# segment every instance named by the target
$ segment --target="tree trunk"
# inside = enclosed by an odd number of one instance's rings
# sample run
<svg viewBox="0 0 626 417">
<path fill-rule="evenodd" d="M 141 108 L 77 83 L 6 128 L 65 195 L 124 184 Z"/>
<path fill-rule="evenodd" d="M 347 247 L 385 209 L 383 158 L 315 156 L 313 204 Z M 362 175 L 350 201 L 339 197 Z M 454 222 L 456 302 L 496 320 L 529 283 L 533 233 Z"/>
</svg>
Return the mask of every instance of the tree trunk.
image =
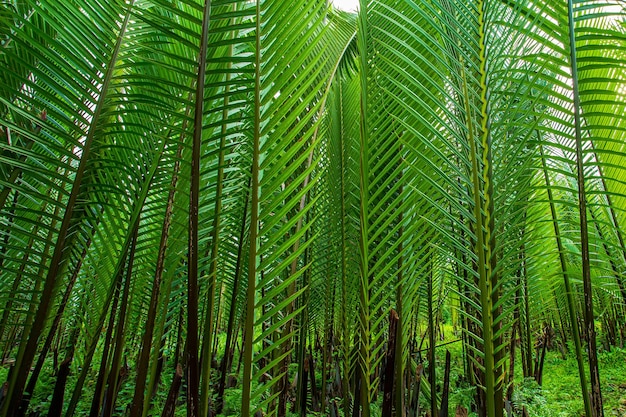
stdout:
<svg viewBox="0 0 626 417">
<path fill-rule="evenodd" d="M 412 417 L 418 417 L 420 414 L 420 408 L 419 399 L 421 391 L 421 382 L 423 371 L 423 365 L 418 363 L 416 370 L 416 376 L 415 380 L 414 389 L 411 401 L 411 405 Z"/>
<path fill-rule="evenodd" d="M 120 287 L 122 283 L 122 279 L 116 279 L 117 283 L 113 297 L 113 301 L 109 317 L 109 322 L 104 341 L 103 352 L 101 356 L 100 368 L 99 370 L 89 415 L 91 417 L 98 417 L 100 413 L 100 408 L 104 394 L 105 382 L 107 378 L 109 351 L 112 346 L 112 339 L 119 298 Z M 124 272 L 122 267 L 119 272 L 120 276 Z"/>
<path fill-rule="evenodd" d="M 182 365 L 178 362 L 168 396 L 165 402 L 161 417 L 173 417 L 175 412 L 176 404 L 178 397 L 181 383 L 183 375 Z"/>
<path fill-rule="evenodd" d="M 18 416 L 23 416 L 27 410 L 39 376 L 45 362 L 46 357 L 52 345 L 56 333 L 59 327 L 65 308 L 70 297 L 83 262 L 87 254 L 87 251 L 91 244 L 94 235 L 97 229 L 93 227 L 91 237 L 87 242 L 83 251 L 80 259 L 74 269 L 57 310 L 43 346 L 40 353 L 37 361 L 26 386 L 20 407 L 18 411 Z"/>
<path fill-rule="evenodd" d="M 572 84 L 576 153 L 576 168 L 578 191 L 578 202 L 580 223 L 583 291 L 584 295 L 584 326 L 587 339 L 587 346 L 591 388 L 591 407 L 593 417 L 604 417 L 597 353 L 593 303 L 593 292 L 591 280 L 590 259 L 587 214 L 587 208 L 583 154 L 581 105 L 578 81 L 578 73 L 575 26 L 573 6 L 573 0 L 568 0 L 568 18 L 569 40 L 570 64 L 572 76 Z"/>
<path fill-rule="evenodd" d="M 383 391 L 382 412 L 382 417 L 392 417 L 394 384 L 395 380 L 396 351 L 397 330 L 399 318 L 395 310 L 391 309 L 389 317 L 389 339 L 387 349 Z M 401 410 L 397 410 L 397 412 L 401 412 Z"/>
<path fill-rule="evenodd" d="M 116 328 L 115 339 L 115 347 L 112 358 L 108 380 L 108 387 L 105 398 L 103 417 L 110 417 L 114 408 L 116 397 L 119 389 L 120 381 L 119 383 L 121 368 L 120 369 L 121 358 L 124 347 L 124 339 L 126 319 L 126 314 L 129 301 L 131 281 L 137 240 L 138 236 L 139 222 L 136 223 L 131 245 L 128 263 L 122 296 L 120 312 Z"/>
<path fill-rule="evenodd" d="M 428 324 L 429 346 L 428 354 L 429 356 L 429 365 L 428 370 L 429 382 L 431 390 L 430 401 L 430 413 L 433 417 L 438 414 L 437 401 L 436 379 L 435 328 L 433 306 L 433 291 L 432 282 L 433 278 L 432 269 L 432 263 L 429 263 L 429 275 L 427 283 L 428 297 Z"/>
<path fill-rule="evenodd" d="M 509 371 L 507 375 L 507 383 L 508 387 L 506 397 L 507 401 L 511 401 L 513 393 L 514 381 L 515 358 L 516 346 L 516 331 L 519 324 L 519 319 L 514 322 L 512 329 L 512 333 L 510 343 L 509 352 L 510 360 L 509 367 Z"/>
<path fill-rule="evenodd" d="M 444 375 L 444 379 L 442 396 L 441 405 L 439 412 L 439 417 L 448 417 L 449 413 L 448 411 L 449 395 L 450 376 L 451 358 L 450 352 L 446 349 L 446 359 Z"/>
<path fill-rule="evenodd" d="M 71 356 L 62 362 L 59 369 L 52 399 L 48 414 L 48 417 L 61 417 L 64 400 L 64 394 L 67 378 L 70 372 L 70 365 L 72 360 Z"/>
</svg>

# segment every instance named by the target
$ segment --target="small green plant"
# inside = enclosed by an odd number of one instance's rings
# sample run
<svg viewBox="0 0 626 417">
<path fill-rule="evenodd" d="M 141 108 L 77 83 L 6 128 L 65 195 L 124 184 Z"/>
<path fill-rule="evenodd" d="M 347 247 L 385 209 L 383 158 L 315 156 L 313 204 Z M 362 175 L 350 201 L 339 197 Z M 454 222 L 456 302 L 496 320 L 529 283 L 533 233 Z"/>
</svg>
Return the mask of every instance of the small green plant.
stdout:
<svg viewBox="0 0 626 417">
<path fill-rule="evenodd" d="M 449 404 L 450 406 L 450 411 L 451 415 L 454 415 L 454 411 L 459 405 L 470 411 L 475 400 L 476 391 L 476 387 L 466 383 L 462 383 L 459 387 L 451 391 Z M 471 412 L 469 415 L 471 417 L 476 416 L 476 413 Z"/>
<path fill-rule="evenodd" d="M 522 415 L 522 411 L 525 407 L 529 415 L 539 417 L 544 416 L 548 417 L 554 415 L 547 406 L 547 402 L 540 385 L 532 378 L 525 378 L 516 388 L 512 397 L 512 401 L 514 409 L 517 415 Z"/>
</svg>

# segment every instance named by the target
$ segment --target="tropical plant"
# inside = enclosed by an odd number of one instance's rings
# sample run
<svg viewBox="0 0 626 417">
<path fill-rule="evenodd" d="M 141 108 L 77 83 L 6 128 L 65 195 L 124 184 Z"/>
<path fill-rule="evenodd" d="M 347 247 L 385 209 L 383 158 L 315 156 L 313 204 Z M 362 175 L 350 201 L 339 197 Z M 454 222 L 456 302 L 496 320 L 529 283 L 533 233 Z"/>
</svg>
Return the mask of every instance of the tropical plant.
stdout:
<svg viewBox="0 0 626 417">
<path fill-rule="evenodd" d="M 361 0 L 358 14 L 337 11 L 325 0 L 294 2 L 282 0 L 62 0 L 6 0 L 0 3 L 0 212 L 0 351 L 10 367 L 0 408 L 2 417 L 26 415 L 43 368 L 60 369 L 49 407 L 50 415 L 73 415 L 88 407 L 91 415 L 112 415 L 122 409 L 134 416 L 173 415 L 182 385 L 188 416 L 221 413 L 229 386 L 241 391 L 241 415 L 325 412 L 331 415 L 404 415 L 418 412 L 420 392 L 428 398 L 431 414 L 447 415 L 447 387 L 439 393 L 436 361 L 436 337 L 444 309 L 454 307 L 453 324 L 461 329 L 465 383 L 474 386 L 478 415 L 500 417 L 511 398 L 516 342 L 519 337 L 524 377 L 540 376 L 541 365 L 533 362 L 533 340 L 539 330 L 555 327 L 565 347 L 573 339 L 586 416 L 603 416 L 596 330 L 598 322 L 609 345 L 624 337 L 626 248 L 621 226 L 626 208 L 626 127 L 626 11 L 621 1 L 409 0 Z M 427 368 L 421 362 L 422 343 L 428 334 Z"/>
</svg>

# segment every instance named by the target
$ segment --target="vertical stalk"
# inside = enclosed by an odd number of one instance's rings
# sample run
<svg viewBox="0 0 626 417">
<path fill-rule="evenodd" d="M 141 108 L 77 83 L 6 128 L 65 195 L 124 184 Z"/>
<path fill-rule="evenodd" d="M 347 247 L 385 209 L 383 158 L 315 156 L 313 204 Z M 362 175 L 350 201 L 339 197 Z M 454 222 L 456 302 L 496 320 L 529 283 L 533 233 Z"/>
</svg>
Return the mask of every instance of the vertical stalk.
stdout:
<svg viewBox="0 0 626 417">
<path fill-rule="evenodd" d="M 449 413 L 448 407 L 449 403 L 449 393 L 451 362 L 451 355 L 448 349 L 446 351 L 445 365 L 444 372 L 444 377 L 442 395 L 441 406 L 439 412 L 439 417 L 448 417 Z"/>
<path fill-rule="evenodd" d="M 435 328 L 433 306 L 433 282 L 432 260 L 429 260 L 428 265 L 429 275 L 427 279 L 428 317 L 428 334 L 429 338 L 428 357 L 429 365 L 428 370 L 429 382 L 431 391 L 430 396 L 430 412 L 431 416 L 436 416 L 438 413 L 436 386 L 436 359 Z M 431 259 L 434 254 L 431 253 Z"/>
<path fill-rule="evenodd" d="M 220 148 L 218 159 L 218 168 L 213 220 L 211 236 L 211 249 L 209 273 L 209 286 L 204 327 L 202 351 L 201 378 L 199 410 L 201 416 L 209 415 L 209 387 L 211 367 L 211 363 L 213 356 L 212 345 L 214 314 L 215 308 L 214 303 L 217 281 L 217 267 L 219 243 L 219 235 L 221 224 L 222 198 L 224 177 L 224 168 L 226 137 L 228 126 L 228 111 L 230 95 L 230 75 L 231 63 L 227 63 L 226 74 L 225 87 L 223 102 L 222 123 L 220 135 Z M 232 55 L 233 49 L 232 45 L 229 46 L 229 56 Z"/>
<path fill-rule="evenodd" d="M 501 417 L 503 413 L 502 357 L 504 353 L 502 337 L 500 330 L 502 323 L 498 318 L 501 314 L 503 307 L 497 307 L 499 299 L 499 275 L 497 264 L 495 221 L 494 216 L 495 209 L 494 204 L 493 170 L 488 97 L 489 93 L 487 71 L 487 47 L 486 32 L 487 2 L 481 1 L 478 6 L 479 53 L 480 71 L 481 138 L 482 156 L 482 176 L 484 197 L 482 210 L 484 214 L 484 227 L 485 285 L 481 285 L 481 303 L 483 307 L 482 315 L 485 362 L 485 380 L 487 415 L 497 417 Z M 482 229 L 476 229 L 477 234 L 482 235 Z"/>
<path fill-rule="evenodd" d="M 238 248 L 234 279 L 226 333 L 225 349 L 220 368 L 220 380 L 218 384 L 218 392 L 216 404 L 216 412 L 221 413 L 223 406 L 223 399 L 226 381 L 226 375 L 231 371 L 234 348 L 233 343 L 234 336 L 236 336 L 237 328 L 235 328 L 235 319 L 237 300 L 241 280 L 243 252 L 245 243 L 245 233 L 247 221 L 248 203 L 250 184 L 248 183 L 245 193 L 241 226 L 238 243 Z"/>
<path fill-rule="evenodd" d="M 530 297 L 530 293 L 528 285 L 528 277 L 527 273 L 526 262 L 524 262 L 522 268 L 523 287 L 524 289 L 523 293 L 524 301 L 524 329 L 525 327 L 524 337 L 522 345 L 526 345 L 526 355 L 525 368 L 527 372 L 526 376 L 530 376 L 534 373 L 533 368 L 532 339 L 530 309 L 530 305 L 529 301 Z M 565 256 L 563 252 L 559 251 L 563 256 Z M 520 325 L 520 337 L 522 333 Z M 560 235 L 556 235 L 560 238 Z"/>
<path fill-rule="evenodd" d="M 121 359 L 124 347 L 124 338 L 126 319 L 126 313 L 128 308 L 131 280 L 139 228 L 139 223 L 136 223 L 131 244 L 129 256 L 121 302 L 121 307 L 117 324 L 115 331 L 115 346 L 112 358 L 108 380 L 108 390 L 106 393 L 104 408 L 102 415 L 104 417 L 110 417 L 114 409 L 114 405 L 117 393 L 119 381 L 118 382 Z"/>
<path fill-rule="evenodd" d="M 246 318 L 244 326 L 243 369 L 242 417 L 250 417 L 251 388 L 254 330 L 255 302 L 257 267 L 259 200 L 259 167 L 261 124 L 261 39 L 261 0 L 256 0 L 256 11 L 255 22 L 256 26 L 255 47 L 255 77 L 254 100 L 254 120 L 251 177 L 251 207 L 250 236 L 249 240 L 250 246 L 248 262 L 248 276 L 246 304 Z"/>
<path fill-rule="evenodd" d="M 161 283 L 165 265 L 165 258 L 169 236 L 174 200 L 180 167 L 180 161 L 182 153 L 182 133 L 181 136 L 181 142 L 178 147 L 171 180 L 161 232 L 154 277 L 151 287 L 151 293 L 146 320 L 144 333 L 142 337 L 141 347 L 137 361 L 137 371 L 135 389 L 130 409 L 132 415 L 141 416 L 144 414 L 144 402 L 145 390 L 148 372 L 150 353 L 152 345 L 156 316 L 158 309 L 158 301 L 160 297 Z M 185 126 L 183 122 L 183 131 Z"/>
<path fill-rule="evenodd" d="M 392 417 L 393 399 L 394 383 L 396 379 L 395 376 L 396 354 L 398 353 L 397 346 L 397 340 L 399 317 L 395 310 L 391 309 L 389 317 L 389 331 L 388 344 L 386 356 L 386 362 L 384 380 L 383 394 L 382 411 L 382 417 Z M 396 415 L 402 411 L 400 410 L 396 410 Z"/>
<path fill-rule="evenodd" d="M 162 411 L 161 417 L 173 417 L 175 410 L 179 391 L 183 376 L 183 372 L 182 367 L 179 362 L 176 367 L 175 372 L 169 392 Z"/>
<path fill-rule="evenodd" d="M 71 356 L 62 362 L 59 368 L 52 398 L 48 413 L 48 417 L 60 417 L 62 413 L 65 386 L 70 372 Z"/>
<path fill-rule="evenodd" d="M 347 253 L 346 244 L 347 240 L 346 231 L 346 219 L 347 217 L 345 200 L 347 196 L 346 185 L 346 144 L 345 139 L 342 133 L 344 129 L 340 129 L 339 139 L 340 157 L 339 161 L 340 183 L 340 213 L 341 235 L 340 247 L 341 255 L 340 287 L 341 294 L 340 311 L 341 333 L 342 362 L 343 366 L 341 386 L 343 399 L 342 403 L 344 416 L 349 416 L 350 401 L 349 394 L 350 380 L 349 375 L 350 337 L 348 328 L 347 307 L 348 300 L 347 285 Z M 342 96 L 343 92 L 341 83 L 339 83 L 337 94 L 337 106 L 339 109 L 338 114 L 341 114 L 342 104 Z M 342 117 L 339 122 L 343 125 L 344 121 Z"/>
<path fill-rule="evenodd" d="M 466 99 L 464 100 L 469 136 L 471 171 L 474 203 L 473 212 L 476 223 L 473 228 L 475 235 L 474 250 L 478 259 L 476 266 L 478 274 L 478 285 L 480 290 L 479 299 L 481 308 L 483 349 L 484 357 L 484 380 L 481 385 L 484 386 L 486 404 L 484 414 L 489 417 L 496 417 L 496 408 L 502 408 L 496 405 L 496 384 L 493 336 L 493 315 L 492 290 L 490 252 L 486 249 L 491 240 L 483 231 L 489 229 L 489 221 L 483 213 L 488 211 L 489 205 L 483 200 L 482 193 L 490 189 L 484 182 L 484 176 L 481 180 L 481 171 L 478 159 L 479 149 L 474 130 L 474 125 L 471 114 L 466 74 L 462 71 L 464 95 Z M 479 6 L 480 14 L 480 21 L 481 47 L 484 48 L 484 30 L 483 11 L 484 3 Z M 484 101 L 482 109 L 483 119 L 483 135 L 488 136 L 486 113 L 486 101 Z M 483 73 L 481 80 L 482 101 L 486 99 L 486 87 Z M 485 70 L 484 52 L 481 52 L 481 73 Z"/>
<path fill-rule="evenodd" d="M 370 301 L 369 240 L 369 152 L 368 95 L 369 91 L 368 86 L 369 63 L 368 58 L 368 0 L 361 0 L 357 34 L 357 43 L 359 51 L 359 64 L 361 89 L 360 96 L 360 202 L 360 238 L 359 242 L 360 252 L 360 286 L 359 290 L 360 310 L 359 317 L 360 321 L 359 364 L 357 372 L 361 372 L 360 381 L 361 385 L 360 394 L 361 398 L 360 405 L 362 409 L 362 417 L 370 417 L 370 375 L 371 371 L 370 346 L 370 316 L 369 307 Z"/>
<path fill-rule="evenodd" d="M 98 417 L 100 413 L 100 410 L 104 393 L 105 383 L 107 376 L 109 356 L 109 351 L 112 346 L 113 331 L 115 326 L 115 321 L 119 299 L 119 295 L 122 283 L 121 277 L 116 279 L 117 283 L 114 290 L 112 307 L 109 316 L 109 320 L 103 345 L 103 351 L 101 357 L 100 367 L 94 392 L 89 417 Z M 123 276 L 123 266 L 118 273 Z"/>
<path fill-rule="evenodd" d="M 199 200 L 200 166 L 200 157 L 202 137 L 205 83 L 208 45 L 208 35 L 211 5 L 211 0 L 205 0 L 203 15 L 198 64 L 198 74 L 196 82 L 194 124 L 193 128 L 189 212 L 188 266 L 188 276 L 187 299 L 188 308 L 187 327 L 187 360 L 188 380 L 187 413 L 188 417 L 196 417 L 199 412 L 199 362 L 198 353 L 199 349 L 198 342 L 198 222 Z"/>
<path fill-rule="evenodd" d="M 404 277 L 403 273 L 404 263 L 403 249 L 404 229 L 403 223 L 404 219 L 402 211 L 398 217 L 398 223 L 400 224 L 399 233 L 398 260 L 397 269 L 396 298 L 396 310 L 398 315 L 396 328 L 395 341 L 394 365 L 395 371 L 394 394 L 394 404 L 396 417 L 404 417 L 405 412 L 404 407 L 404 369 L 403 322 L 404 317 L 403 308 L 403 293 Z M 404 186 L 400 185 L 399 194 L 404 194 Z M 398 155 L 402 158 L 402 145 L 400 145 Z M 403 180 L 402 170 L 399 175 L 399 181 Z"/>
<path fill-rule="evenodd" d="M 570 62 L 571 66 L 574 112 L 576 154 L 576 165 L 578 189 L 578 197 L 580 221 L 583 290 L 584 294 L 584 318 L 588 349 L 591 390 L 591 405 L 593 417 L 604 417 L 603 404 L 601 392 L 597 352 L 593 305 L 593 293 L 590 268 L 588 227 L 583 154 L 580 91 L 579 93 L 577 59 L 575 25 L 573 7 L 573 0 L 568 0 L 568 18 Z"/>
<path fill-rule="evenodd" d="M 582 394 L 586 416 L 591 417 L 592 413 L 590 401 L 587 389 L 587 380 L 584 369 L 584 362 L 580 336 L 576 311 L 576 307 L 570 282 L 565 252 L 562 242 L 560 229 L 553 197 L 550 179 L 548 175 L 546 160 L 542 143 L 540 146 L 540 152 L 544 176 L 553 225 L 563 278 L 572 333 L 572 337 L 574 342 Z M 527 312 L 527 318 L 526 322 L 527 328 L 527 333 L 526 337 L 530 339 L 530 326 Z M 528 293 L 526 287 L 525 301 L 528 310 Z M 530 367 L 532 371 L 532 358 L 526 358 L 531 362 Z M 528 356 L 532 356 L 529 351 Z M 530 340 L 526 343 L 530 344 Z"/>
</svg>

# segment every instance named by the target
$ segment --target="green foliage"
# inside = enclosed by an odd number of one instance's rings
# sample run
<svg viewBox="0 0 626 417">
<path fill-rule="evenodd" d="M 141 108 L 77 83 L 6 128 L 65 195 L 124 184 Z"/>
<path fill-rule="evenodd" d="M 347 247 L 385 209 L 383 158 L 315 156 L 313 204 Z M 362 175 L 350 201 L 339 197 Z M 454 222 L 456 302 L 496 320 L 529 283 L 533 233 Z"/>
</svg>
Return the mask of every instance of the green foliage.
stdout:
<svg viewBox="0 0 626 417">
<path fill-rule="evenodd" d="M 544 370 L 543 395 L 549 408 L 553 414 L 547 414 L 568 417 L 579 416 L 583 411 L 579 393 L 575 388 L 578 383 L 576 361 L 571 357 L 567 357 L 564 361 L 557 352 L 548 352 Z M 599 352 L 598 356 L 602 381 L 602 389 L 604 394 L 604 410 L 606 416 L 622 416 L 624 402 L 626 398 L 626 385 L 624 381 L 624 375 L 626 371 L 626 349 L 614 348 L 610 352 L 606 351 Z"/>
<path fill-rule="evenodd" d="M 303 351 L 314 353 L 316 382 L 325 389 L 319 364 L 328 355 L 328 380 L 341 380 L 341 413 L 348 416 L 356 375 L 361 376 L 363 417 L 380 415 L 381 371 L 389 339 L 389 310 L 400 314 L 398 374 L 422 358 L 429 312 L 444 324 L 447 346 L 436 349 L 436 392 L 442 385 L 445 349 L 452 351 L 450 408 L 475 405 L 476 387 L 486 392 L 486 415 L 497 416 L 502 407 L 512 326 L 521 321 L 518 332 L 529 358 L 543 322 L 578 329 L 578 318 L 624 321 L 626 138 L 626 17 L 622 0 L 390 0 L 362 1 L 359 15 L 335 11 L 327 1 L 250 0 L 0 0 L 0 352 L 17 360 L 9 389 L 17 400 L 35 358 L 46 358 L 30 409 L 45 414 L 55 385 L 50 349 L 66 348 L 73 360 L 66 391 L 77 398 L 75 415 L 88 415 L 98 373 L 110 371 L 111 357 L 102 359 L 106 336 L 121 328 L 119 350 L 130 368 L 115 404 L 119 412 L 127 408 L 136 386 L 155 385 L 160 353 L 168 356 L 148 416 L 160 414 L 177 360 L 188 364 L 187 340 L 199 337 L 204 357 L 200 396 L 213 396 L 218 373 L 208 359 L 224 355 L 227 327 L 243 357 L 236 387 L 226 390 L 223 416 L 238 416 L 260 410 L 274 416 L 296 374 Z M 581 415 L 578 368 L 587 358 L 562 360 L 548 351 L 542 389 L 516 371 L 514 405 L 538 415 Z M 615 349 L 599 354 L 606 409 L 613 412 L 623 406 L 625 351 Z M 125 317 L 111 313 L 121 276 L 129 295 Z M 597 303 L 594 311 L 581 313 L 583 295 Z M 588 202 L 589 221 L 581 226 L 580 200 Z M 198 312 L 201 317 L 198 336 L 186 319 Z M 198 272 L 197 289 L 190 290 L 187 267 Z M 149 362 L 139 370 L 137 354 L 143 347 Z M 41 351 L 48 333 L 54 346 Z M 591 274 L 586 270 L 588 234 Z M 179 404 L 176 415 L 186 415 L 186 405 Z M 7 379 L 7 368 L 0 369 L 0 383 Z M 140 238 L 132 246 L 135 224 Z M 197 293 L 200 305 L 187 301 Z"/>
<path fill-rule="evenodd" d="M 520 416 L 524 407 L 531 416 L 544 417 L 548 417 L 554 415 L 554 407 L 548 407 L 547 401 L 543 394 L 543 390 L 533 378 L 526 378 L 519 384 L 515 388 L 512 400 L 513 407 L 518 415 Z"/>
<path fill-rule="evenodd" d="M 226 416 L 236 416 L 240 415 L 241 409 L 241 399 L 242 391 L 241 389 L 233 388 L 225 391 L 224 402 L 224 409 L 221 415 Z"/>
</svg>

